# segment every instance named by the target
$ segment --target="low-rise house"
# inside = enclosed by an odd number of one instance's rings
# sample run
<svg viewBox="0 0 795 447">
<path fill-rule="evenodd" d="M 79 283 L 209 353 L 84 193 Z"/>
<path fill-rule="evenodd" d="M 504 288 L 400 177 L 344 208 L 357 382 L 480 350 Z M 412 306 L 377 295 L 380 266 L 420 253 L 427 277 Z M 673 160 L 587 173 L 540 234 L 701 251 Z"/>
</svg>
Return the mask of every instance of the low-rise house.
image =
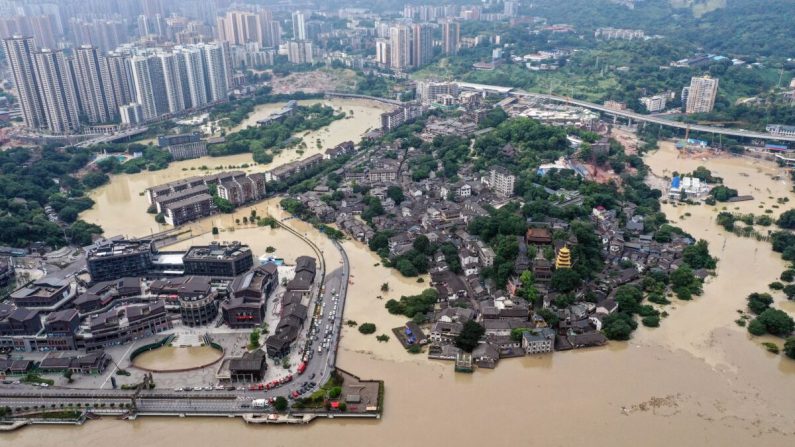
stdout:
<svg viewBox="0 0 795 447">
<path fill-rule="evenodd" d="M 59 357 L 49 356 L 42 360 L 39 365 L 39 369 L 45 372 L 56 373 L 63 373 L 67 371 L 75 373 L 90 375 L 98 375 L 103 373 L 112 361 L 111 357 L 102 350 L 97 350 L 81 356 L 69 356 Z"/>
<path fill-rule="evenodd" d="M 252 352 L 246 352 L 239 357 L 230 359 L 229 366 L 230 377 L 233 382 L 259 382 L 264 378 L 267 368 L 266 358 L 265 354 L 262 350 L 258 349 Z"/>
<path fill-rule="evenodd" d="M 555 338 L 555 331 L 550 328 L 541 328 L 530 331 L 524 332 L 522 336 L 522 347 L 528 355 L 540 354 L 552 352 L 554 348 Z"/>
<path fill-rule="evenodd" d="M 51 313 L 46 317 L 44 326 L 47 339 L 47 345 L 49 349 L 56 350 L 72 350 L 77 349 L 76 334 L 79 328 L 80 320 L 78 309 L 72 308 Z"/>
<path fill-rule="evenodd" d="M 431 341 L 439 343 L 444 342 L 451 342 L 460 334 L 463 329 L 463 324 L 458 322 L 450 322 L 438 321 L 433 324 L 430 334 Z"/>
<path fill-rule="evenodd" d="M 473 350 L 472 355 L 473 361 L 478 367 L 485 368 L 495 368 L 500 357 L 499 352 L 492 344 L 485 342 L 486 343 L 481 343 Z"/>
<path fill-rule="evenodd" d="M 461 352 L 461 349 L 451 344 L 429 344 L 428 357 L 429 359 L 444 360 L 454 361 Z"/>
</svg>

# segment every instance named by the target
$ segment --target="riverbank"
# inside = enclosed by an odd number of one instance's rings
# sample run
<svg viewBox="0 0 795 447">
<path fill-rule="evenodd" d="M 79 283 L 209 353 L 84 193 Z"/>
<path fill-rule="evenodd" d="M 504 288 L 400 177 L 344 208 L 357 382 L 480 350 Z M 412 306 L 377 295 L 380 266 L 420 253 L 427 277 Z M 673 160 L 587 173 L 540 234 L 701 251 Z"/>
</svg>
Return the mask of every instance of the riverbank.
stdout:
<svg viewBox="0 0 795 447">
<path fill-rule="evenodd" d="M 453 443 L 464 446 L 494 443 L 494 432 L 499 433 L 499 444 L 526 443 L 530 435 L 537 444 L 564 445 L 583 443 L 624 447 L 684 445 L 721 446 L 790 446 L 795 435 L 795 404 L 789 392 L 795 382 L 795 362 L 767 352 L 733 322 L 749 291 L 762 291 L 781 272 L 783 264 L 767 243 L 727 234 L 713 220 L 720 207 L 663 205 L 668 218 L 695 237 L 709 240 L 712 251 L 720 260 L 716 277 L 708 279 L 703 295 L 690 302 L 675 301 L 660 328 L 639 328 L 630 342 L 612 342 L 606 347 L 507 360 L 494 370 L 480 370 L 474 375 L 455 374 L 449 362 L 438 362 L 406 353 L 394 338 L 385 344 L 345 327 L 336 365 L 365 377 L 381 377 L 386 384 L 385 418 L 378 421 L 318 421 L 309 428 L 289 426 L 267 431 L 268 441 L 274 445 L 319 444 L 331 447 L 360 443 L 362 439 L 379 439 L 384 444 L 400 446 L 414 443 L 407 430 L 420 434 L 425 443 Z M 76 428 L 49 427 L 10 434 L 8 439 L 19 447 L 56 443 L 63 445 L 85 445 L 114 439 L 117 447 L 140 445 L 162 446 L 185 442 L 203 445 L 247 443 L 264 428 L 218 419 L 146 419 L 130 422 L 106 420 Z M 353 275 L 345 308 L 345 319 L 375 323 L 382 334 L 405 319 L 387 314 L 384 300 L 423 290 L 424 286 L 379 265 L 379 259 L 360 243 L 345 241 Z M 767 196 L 793 198 L 790 180 L 773 180 L 781 170 L 771 163 L 730 157 L 704 160 L 680 159 L 665 142 L 661 149 L 645 157 L 653 173 L 662 176 L 671 171 L 688 172 L 703 164 L 725 179 L 728 187 L 760 189 L 755 201 L 736 204 L 740 211 L 760 213 L 758 206 L 776 203 Z M 340 262 L 330 241 L 305 222 L 291 221 L 292 226 L 304 232 L 324 250 L 329 268 Z M 253 228 L 243 241 L 257 245 L 269 229 Z M 218 215 L 196 224 L 201 230 L 214 222 L 228 224 L 234 215 Z M 285 217 L 272 200 L 256 206 L 259 214 L 266 209 L 275 216 Z M 237 229 L 222 234 L 226 241 L 241 235 Z M 394 291 L 383 295 L 379 286 L 386 281 Z M 236 216 L 248 215 L 247 208 L 237 211 Z M 139 211 L 129 208 L 132 219 Z"/>
<path fill-rule="evenodd" d="M 707 278 L 703 296 L 689 302 L 675 301 L 671 314 L 658 329 L 639 331 L 638 341 L 660 344 L 670 349 L 682 349 L 712 366 L 738 370 L 742 366 L 728 357 L 738 341 L 753 346 L 762 340 L 750 338 L 746 329 L 733 323 L 738 317 L 737 311 L 746 307 L 746 298 L 751 292 L 768 292 L 767 284 L 776 280 L 786 266 L 780 255 L 773 252 L 769 242 L 739 237 L 715 223 L 716 215 L 725 209 L 730 212 L 764 214 L 765 209 L 771 210 L 770 216 L 775 218 L 789 207 L 772 208 L 778 198 L 795 199 L 789 177 L 784 170 L 771 162 L 735 156 L 722 156 L 705 160 L 681 156 L 671 142 L 661 142 L 660 149 L 648 155 L 646 161 L 654 175 L 670 177 L 673 172 L 691 172 L 699 166 L 706 166 L 716 176 L 723 177 L 725 185 L 754 196 L 754 200 L 734 203 L 719 203 L 715 206 L 666 203 L 662 208 L 669 220 L 698 239 L 704 239 L 709 243 L 712 254 L 719 259 L 715 277 Z M 780 370 L 795 374 L 795 362 L 781 355 Z M 785 311 L 791 306 L 781 293 L 776 295 L 776 305 L 783 302 Z M 761 352 L 756 356 L 763 357 L 768 353 Z"/>
</svg>

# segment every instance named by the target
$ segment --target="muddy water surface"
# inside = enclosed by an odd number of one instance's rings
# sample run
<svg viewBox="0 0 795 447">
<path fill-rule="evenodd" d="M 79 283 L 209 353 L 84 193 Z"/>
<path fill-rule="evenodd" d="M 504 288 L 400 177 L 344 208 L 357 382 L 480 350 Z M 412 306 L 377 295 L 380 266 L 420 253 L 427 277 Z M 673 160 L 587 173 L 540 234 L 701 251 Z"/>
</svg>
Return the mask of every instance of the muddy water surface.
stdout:
<svg viewBox="0 0 795 447">
<path fill-rule="evenodd" d="M 136 367 L 157 371 L 176 371 L 199 367 L 214 362 L 222 357 L 224 353 L 209 346 L 197 346 L 183 347 L 165 346 L 160 348 L 146 352 L 136 357 L 133 363 Z"/>
<path fill-rule="evenodd" d="M 109 420 L 89 423 L 79 428 L 61 427 L 26 429 L 4 437 L 16 446 L 104 444 L 111 440 L 116 446 L 219 445 L 247 445 L 255 441 L 277 446 L 311 445 L 338 446 L 361 445 L 363 441 L 388 446 L 431 444 L 471 446 L 490 445 L 528 445 L 569 446 L 583 443 L 599 446 L 791 446 L 795 441 L 795 362 L 765 352 L 758 343 L 767 339 L 752 339 L 733 322 L 748 293 L 762 290 L 782 271 L 784 263 L 770 251 L 769 244 L 727 234 L 714 224 L 715 207 L 666 205 L 664 209 L 668 217 L 694 236 L 708 240 L 714 254 L 719 257 L 718 276 L 708 280 L 704 295 L 689 303 L 675 302 L 659 329 L 639 329 L 629 343 L 612 343 L 605 348 L 502 361 L 495 370 L 466 375 L 454 374 L 450 363 L 432 361 L 403 352 L 393 337 L 386 345 L 347 327 L 344 331 L 338 365 L 362 377 L 386 380 L 386 408 L 382 421 L 321 421 L 309 427 L 251 427 L 234 420 L 208 419 L 141 419 L 132 423 Z M 359 243 L 345 242 L 354 274 L 344 318 L 376 323 L 380 334 L 404 321 L 385 312 L 384 300 L 419 291 L 426 285 L 402 278 L 376 264 L 380 261 Z M 772 179 L 781 172 L 773 164 L 742 159 L 689 160 L 677 158 L 671 145 L 646 158 L 654 173 L 665 176 L 665 170 L 684 172 L 704 163 L 741 193 L 758 196 L 756 201 L 738 205 L 745 213 L 773 203 L 767 196 L 793 198 L 790 184 Z M 322 245 L 330 266 L 339 262 L 328 242 L 311 228 L 296 222 L 302 231 Z M 278 237 L 260 229 L 251 229 L 251 245 L 261 237 Z M 778 301 L 776 305 L 791 312 L 794 306 Z M 291 250 L 280 245 L 290 240 L 277 240 L 277 250 Z M 379 291 L 384 282 L 389 283 L 390 293 Z M 271 214 L 279 212 L 271 202 Z M 247 230 L 235 229 L 235 237 Z"/>
</svg>

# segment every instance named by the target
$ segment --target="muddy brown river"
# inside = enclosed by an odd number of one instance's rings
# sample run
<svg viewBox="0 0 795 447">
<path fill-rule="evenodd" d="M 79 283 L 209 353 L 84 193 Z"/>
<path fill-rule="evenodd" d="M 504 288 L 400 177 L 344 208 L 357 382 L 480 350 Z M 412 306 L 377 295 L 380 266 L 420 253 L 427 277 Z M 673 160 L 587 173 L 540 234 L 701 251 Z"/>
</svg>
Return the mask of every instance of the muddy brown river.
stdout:
<svg viewBox="0 0 795 447">
<path fill-rule="evenodd" d="M 214 445 L 329 446 L 376 445 L 391 446 L 428 445 L 493 446 L 514 445 L 572 446 L 582 444 L 601 446 L 793 446 L 795 442 L 795 362 L 767 352 L 758 344 L 769 339 L 752 338 L 734 322 L 748 292 L 765 290 L 786 265 L 766 243 L 727 234 L 713 223 L 719 207 L 665 205 L 668 217 L 694 236 L 708 240 L 713 253 L 719 257 L 718 276 L 708 280 L 704 295 L 689 303 L 673 302 L 659 329 L 639 328 L 631 341 L 596 349 L 501 361 L 495 370 L 479 370 L 473 375 L 454 374 L 451 364 L 405 353 L 394 338 L 384 345 L 354 330 L 344 329 L 338 366 L 365 378 L 381 378 L 386 384 L 385 412 L 381 421 L 320 421 L 308 426 L 273 427 L 247 426 L 238 420 L 216 419 L 140 419 L 131 423 L 112 420 L 93 421 L 81 427 L 35 427 L 0 437 L 14 447 L 56 444 L 67 446 L 104 445 L 125 446 Z M 774 164 L 739 158 L 696 160 L 678 157 L 671 143 L 646 158 L 655 175 L 691 170 L 703 164 L 725 178 L 727 185 L 758 198 L 738 205 L 745 212 L 770 206 L 776 196 L 793 198 L 791 182 L 773 179 L 777 175 L 787 178 Z M 379 334 L 403 322 L 384 310 L 379 284 L 388 282 L 392 291 L 383 298 L 420 291 L 423 285 L 400 277 L 378 265 L 378 259 L 359 243 L 345 241 L 354 277 L 345 309 L 345 319 L 376 323 Z M 259 232 L 289 255 L 304 250 L 282 245 L 280 230 L 236 229 L 223 237 L 235 236 L 249 243 L 248 232 Z M 145 234 L 137 223 L 145 208 L 130 208 L 129 219 L 108 215 L 118 233 Z M 146 181 L 129 182 L 135 176 L 117 176 L 100 195 L 127 189 L 134 198 Z M 330 266 L 339 261 L 329 243 L 309 226 L 295 224 L 322 245 Z M 793 313 L 794 307 L 777 295 L 775 305 Z M 100 199 L 91 216 L 108 213 Z"/>
</svg>

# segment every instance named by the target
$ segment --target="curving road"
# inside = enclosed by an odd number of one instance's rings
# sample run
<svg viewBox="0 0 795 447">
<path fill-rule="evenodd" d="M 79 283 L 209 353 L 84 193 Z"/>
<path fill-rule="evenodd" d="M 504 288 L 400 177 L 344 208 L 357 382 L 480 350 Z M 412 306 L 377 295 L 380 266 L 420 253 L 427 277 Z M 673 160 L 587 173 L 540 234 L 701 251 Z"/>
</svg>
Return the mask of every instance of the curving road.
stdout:
<svg viewBox="0 0 795 447">
<path fill-rule="evenodd" d="M 319 386 L 326 382 L 335 368 L 350 271 L 348 255 L 338 241 L 332 241 L 342 257 L 341 265 L 326 275 L 327 266 L 323 254 L 319 247 L 301 233 L 279 221 L 282 227 L 302 239 L 314 250 L 320 262 L 321 281 L 317 289 L 317 296 L 323 298 L 314 302 L 321 310 L 317 313 L 318 317 L 309 329 L 316 328 L 317 340 L 307 334 L 307 347 L 313 353 L 303 375 L 294 375 L 292 383 L 267 391 L 252 391 L 245 387 L 232 391 L 225 390 L 180 392 L 158 389 L 143 391 L 135 397 L 136 406 L 139 411 L 159 413 L 207 413 L 234 414 L 258 412 L 266 412 L 270 410 L 249 408 L 251 400 L 281 396 L 288 397 L 291 392 L 300 388 L 304 382 L 313 381 Z M 36 388 L 23 384 L 2 384 L 0 388 L 0 404 L 15 408 L 35 407 L 58 408 L 63 404 L 109 408 L 132 402 L 135 392 L 131 390 L 97 389 L 82 389 L 55 387 Z M 327 336 L 328 346 L 319 352 L 318 347 Z M 304 396 L 311 394 L 316 387 L 305 391 Z M 297 344 L 293 349 L 300 349 Z"/>
</svg>

